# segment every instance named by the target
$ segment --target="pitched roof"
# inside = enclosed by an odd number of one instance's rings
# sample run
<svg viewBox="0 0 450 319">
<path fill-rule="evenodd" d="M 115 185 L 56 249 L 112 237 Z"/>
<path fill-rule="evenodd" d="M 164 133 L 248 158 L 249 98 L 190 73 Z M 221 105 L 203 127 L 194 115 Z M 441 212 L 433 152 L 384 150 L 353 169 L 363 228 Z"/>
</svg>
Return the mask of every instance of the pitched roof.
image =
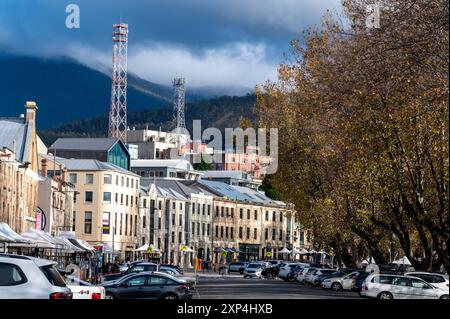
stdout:
<svg viewBox="0 0 450 319">
<path fill-rule="evenodd" d="M 74 171 L 78 170 L 85 171 L 100 171 L 104 170 L 111 171 L 124 174 L 132 175 L 137 177 L 139 175 L 132 173 L 132 172 L 110 163 L 104 162 L 99 161 L 94 159 L 69 159 L 57 158 L 58 162 L 62 163 L 68 170 L 72 170 Z"/>
<path fill-rule="evenodd" d="M 25 162 L 27 158 L 32 137 L 32 131 L 29 126 L 26 122 L 25 118 L 0 118 L 0 148 L 6 147 L 14 152 L 16 157 L 16 161 Z"/>
<path fill-rule="evenodd" d="M 48 149 L 55 150 L 53 149 L 60 150 L 78 150 L 107 151 L 120 140 L 116 138 L 58 138 Z"/>
</svg>

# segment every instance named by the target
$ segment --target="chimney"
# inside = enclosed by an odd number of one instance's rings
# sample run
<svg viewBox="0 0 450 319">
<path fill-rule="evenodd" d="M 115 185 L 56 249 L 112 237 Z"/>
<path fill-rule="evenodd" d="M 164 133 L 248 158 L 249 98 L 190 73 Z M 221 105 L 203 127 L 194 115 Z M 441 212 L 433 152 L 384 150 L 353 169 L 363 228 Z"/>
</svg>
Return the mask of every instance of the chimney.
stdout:
<svg viewBox="0 0 450 319">
<path fill-rule="evenodd" d="M 35 122 L 36 118 L 36 110 L 38 109 L 35 102 L 33 101 L 27 101 L 25 106 L 26 110 L 26 121 L 28 122 L 32 121 Z"/>
<path fill-rule="evenodd" d="M 41 172 L 42 176 L 47 177 L 47 159 L 42 159 L 41 162 Z"/>
</svg>

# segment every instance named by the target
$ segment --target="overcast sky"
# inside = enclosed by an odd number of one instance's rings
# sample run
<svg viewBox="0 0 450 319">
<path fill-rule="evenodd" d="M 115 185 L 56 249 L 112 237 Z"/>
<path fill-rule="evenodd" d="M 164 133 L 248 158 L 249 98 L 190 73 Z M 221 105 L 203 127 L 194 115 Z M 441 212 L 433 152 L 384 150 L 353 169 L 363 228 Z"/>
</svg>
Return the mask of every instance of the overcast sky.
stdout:
<svg viewBox="0 0 450 319">
<path fill-rule="evenodd" d="M 129 24 L 129 70 L 148 80 L 163 84 L 169 84 L 174 75 L 186 75 L 191 86 L 227 85 L 251 87 L 268 79 L 275 79 L 277 66 L 283 59 L 283 52 L 288 52 L 290 39 L 299 37 L 300 32 L 310 26 L 320 24 L 320 18 L 326 9 L 339 10 L 340 0 L 114 0 L 0 0 L 0 50 L 43 56 L 56 56 L 67 55 L 97 69 L 106 70 L 111 66 L 112 25 L 120 19 Z M 80 29 L 67 29 L 65 25 L 66 15 L 65 8 L 70 3 L 76 3 L 80 9 Z"/>
</svg>

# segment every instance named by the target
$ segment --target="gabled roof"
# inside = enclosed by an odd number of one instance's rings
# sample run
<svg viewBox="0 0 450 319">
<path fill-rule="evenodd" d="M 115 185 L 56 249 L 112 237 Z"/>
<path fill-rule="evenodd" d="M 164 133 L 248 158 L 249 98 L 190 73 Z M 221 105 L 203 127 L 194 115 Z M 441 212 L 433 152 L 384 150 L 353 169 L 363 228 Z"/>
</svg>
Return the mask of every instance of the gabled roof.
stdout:
<svg viewBox="0 0 450 319">
<path fill-rule="evenodd" d="M 29 126 L 26 122 L 25 118 L 0 118 L 0 148 L 6 147 L 15 153 L 16 160 L 22 163 L 26 161 L 29 152 L 29 148 L 31 144 L 32 135 L 32 131 Z"/>
<path fill-rule="evenodd" d="M 57 150 L 77 150 L 100 151 L 107 151 L 111 149 L 114 145 L 120 141 L 119 139 L 115 138 L 58 138 L 48 149 L 59 151 Z"/>
</svg>

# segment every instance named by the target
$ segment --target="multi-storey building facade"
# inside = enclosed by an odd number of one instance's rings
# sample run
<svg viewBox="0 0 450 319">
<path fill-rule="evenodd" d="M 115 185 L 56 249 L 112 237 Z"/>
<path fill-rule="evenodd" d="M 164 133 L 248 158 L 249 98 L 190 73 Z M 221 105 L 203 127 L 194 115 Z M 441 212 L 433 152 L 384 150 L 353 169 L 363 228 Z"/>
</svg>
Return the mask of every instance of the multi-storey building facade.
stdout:
<svg viewBox="0 0 450 319">
<path fill-rule="evenodd" d="M 140 181 L 137 175 L 110 163 L 101 162 L 97 160 L 77 159 L 58 159 L 67 168 L 70 182 L 75 185 L 76 193 L 74 211 L 74 229 L 76 237 L 96 246 L 105 244 L 114 249 L 120 251 L 121 258 L 131 260 L 138 243 L 139 203 Z"/>
<path fill-rule="evenodd" d="M 27 102 L 25 106 L 26 110 L 26 114 L 19 117 L 0 117 L 0 221 L 5 222 L 15 231 L 20 233 L 36 226 L 37 193 L 38 185 L 38 162 L 36 124 L 36 113 L 37 107 L 35 102 Z"/>
</svg>

